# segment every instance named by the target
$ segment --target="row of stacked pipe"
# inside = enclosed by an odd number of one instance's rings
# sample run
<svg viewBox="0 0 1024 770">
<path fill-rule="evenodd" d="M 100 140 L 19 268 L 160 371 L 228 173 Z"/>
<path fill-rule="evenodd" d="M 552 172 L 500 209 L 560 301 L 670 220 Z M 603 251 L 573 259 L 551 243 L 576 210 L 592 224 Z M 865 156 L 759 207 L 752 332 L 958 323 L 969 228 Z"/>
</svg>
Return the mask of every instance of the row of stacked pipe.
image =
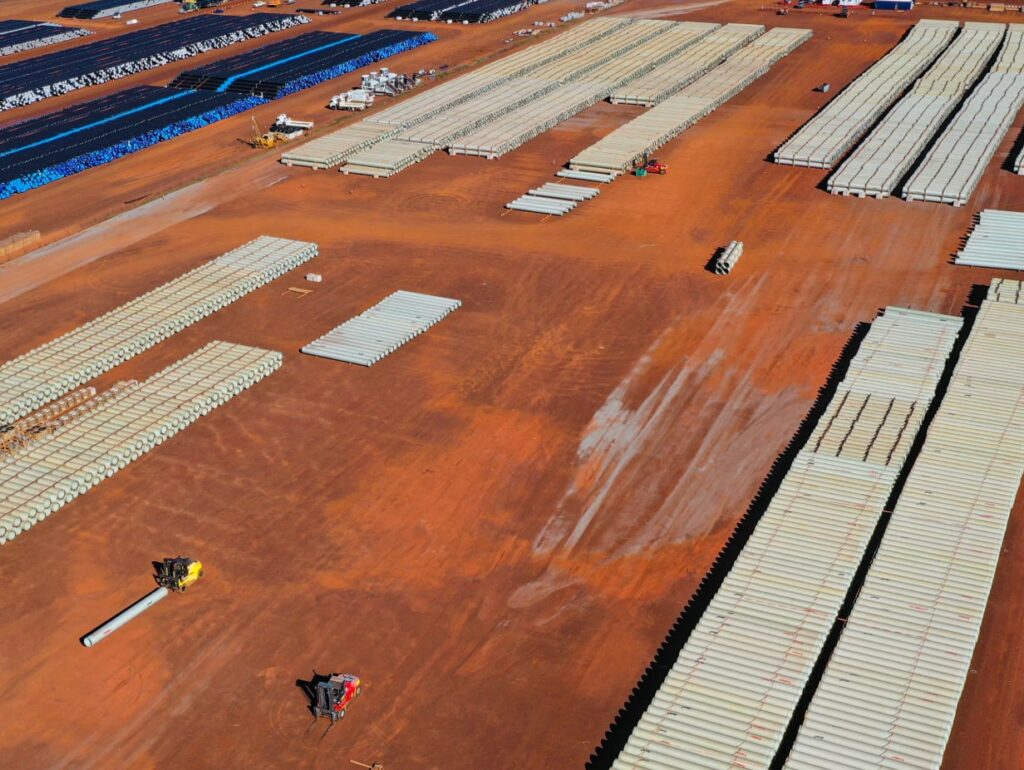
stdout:
<svg viewBox="0 0 1024 770">
<path fill-rule="evenodd" d="M 92 34 L 89 30 L 73 27 L 67 27 L 53 23 L 11 19 L 0 21 L 0 56 L 11 55 L 67 41 L 75 38 Z"/>
<path fill-rule="evenodd" d="M 141 86 L 69 107 L 64 110 L 0 129 L 0 200 L 38 187 L 224 119 L 262 104 L 438 39 L 433 34 L 390 30 L 382 30 L 365 35 L 321 32 L 308 33 L 181 74 L 167 87 Z M 0 94 L 10 79 L 0 67 Z M 294 19 L 305 21 L 304 17 L 271 17 Z M 121 61 L 120 68 L 135 66 Z"/>
<path fill-rule="evenodd" d="M 128 382 L 98 395 L 92 386 L 62 399 L 67 393 L 317 255 L 317 244 L 263 236 L 223 255 L 7 363 L 0 366 L 0 436 L 14 435 L 26 425 L 42 430 L 21 430 L 23 438 L 7 443 L 0 455 L 0 543 L 9 541 L 103 480 L 278 368 L 282 361 L 281 353 L 222 342 L 213 342 L 141 383 Z"/>
<path fill-rule="evenodd" d="M 538 0 L 417 0 L 413 2 L 402 5 L 388 15 L 396 19 L 439 21 L 450 23 L 487 23 L 523 11 Z"/>
</svg>

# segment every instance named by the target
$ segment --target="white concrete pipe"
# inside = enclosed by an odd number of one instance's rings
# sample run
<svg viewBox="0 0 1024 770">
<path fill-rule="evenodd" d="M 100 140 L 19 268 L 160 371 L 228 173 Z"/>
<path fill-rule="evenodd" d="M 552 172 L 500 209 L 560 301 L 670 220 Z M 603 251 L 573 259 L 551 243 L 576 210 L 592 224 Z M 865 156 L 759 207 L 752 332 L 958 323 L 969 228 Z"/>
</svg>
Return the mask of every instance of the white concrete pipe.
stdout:
<svg viewBox="0 0 1024 770">
<path fill-rule="evenodd" d="M 159 587 L 112 618 L 92 632 L 81 639 L 82 644 L 86 647 L 92 647 L 163 599 L 170 593 L 166 587 Z"/>
</svg>

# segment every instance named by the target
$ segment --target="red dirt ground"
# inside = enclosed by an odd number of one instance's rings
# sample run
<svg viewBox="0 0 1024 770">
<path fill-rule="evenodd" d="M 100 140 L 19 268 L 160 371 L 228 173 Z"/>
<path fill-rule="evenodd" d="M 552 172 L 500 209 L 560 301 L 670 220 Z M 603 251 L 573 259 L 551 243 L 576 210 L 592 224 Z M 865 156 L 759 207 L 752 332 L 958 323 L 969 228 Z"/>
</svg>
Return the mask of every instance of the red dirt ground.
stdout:
<svg viewBox="0 0 1024 770">
<path fill-rule="evenodd" d="M 685 18 L 813 27 L 816 36 L 752 86 L 664 149 L 669 177 L 620 179 L 564 220 L 503 213 L 502 204 L 548 178 L 573 153 L 634 114 L 629 108 L 599 105 L 496 162 L 439 154 L 387 181 L 286 168 L 233 142 L 249 119 L 242 116 L 1 203 L 5 232 L 36 228 L 49 238 L 86 232 L 0 268 L 0 346 L 11 358 L 260 233 L 315 240 L 322 254 L 309 265 L 325 282 L 305 285 L 300 268 L 99 379 L 144 377 L 215 338 L 284 350 L 283 369 L 2 549 L 0 561 L 0 765 L 13 768 L 348 767 L 349 757 L 394 768 L 581 768 L 799 424 L 854 328 L 889 303 L 957 314 L 971 289 L 999 273 L 948 263 L 976 209 L 1022 207 L 1024 180 L 1000 168 L 1022 126 L 1015 124 L 968 208 L 839 198 L 817 189 L 822 172 L 771 165 L 764 158 L 828 99 L 811 89 L 826 79 L 838 90 L 893 44 L 916 17 L 955 15 L 941 10 L 840 19 L 818 11 L 779 17 L 749 1 L 698 9 Z M 1024 703 L 1021 633 L 1024 502 L 1018 501 L 981 640 L 944 767 L 950 770 L 1022 767 Z M 371 370 L 302 356 L 300 346 L 399 287 L 459 297 L 464 308 Z M 196 590 L 171 598 L 92 650 L 77 638 L 149 589 L 149 561 L 181 552 L 204 560 L 208 575 Z M 396 61 L 396 69 L 469 61 L 499 47 L 510 31 L 572 7 L 560 0 L 494 25 L 438 28 L 443 40 Z M 314 672 L 354 671 L 371 684 L 343 722 L 321 741 L 296 682 Z M 335 82 L 266 107 L 328 123 L 325 101 L 348 84 Z M 736 274 L 722 279 L 703 270 L 714 249 L 735 237 L 747 245 Z M 332 18 L 329 28 L 362 30 L 385 25 L 386 5 Z M 623 5 L 620 13 L 682 14 L 684 7 L 644 0 Z M 315 289 L 301 300 L 285 291 L 291 285 Z"/>
</svg>

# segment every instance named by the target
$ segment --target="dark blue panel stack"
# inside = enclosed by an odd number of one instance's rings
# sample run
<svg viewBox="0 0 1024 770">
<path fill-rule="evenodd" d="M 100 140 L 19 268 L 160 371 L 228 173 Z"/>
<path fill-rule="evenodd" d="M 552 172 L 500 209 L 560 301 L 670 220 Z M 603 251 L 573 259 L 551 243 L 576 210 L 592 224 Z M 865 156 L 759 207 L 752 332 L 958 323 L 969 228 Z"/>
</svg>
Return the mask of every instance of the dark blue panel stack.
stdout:
<svg viewBox="0 0 1024 770">
<path fill-rule="evenodd" d="M 35 188 L 215 122 L 261 103 L 261 99 L 224 93 L 185 91 L 141 85 L 109 96 L 76 105 L 57 112 L 0 129 L 0 199 Z"/>
<path fill-rule="evenodd" d="M 58 15 L 60 17 L 82 19 L 92 19 L 106 17 L 135 10 L 142 8 L 171 2 L 171 0 L 94 0 L 90 2 L 69 6 L 63 9 Z"/>
<path fill-rule="evenodd" d="M 222 47 L 308 22 L 304 17 L 269 14 L 253 14 L 246 16 L 208 15 L 186 19 L 10 64 L 0 67 L 0 110 L 10 109 L 91 85 L 105 82 L 193 56 L 206 51 Z"/>
<path fill-rule="evenodd" d="M 340 33 L 312 32 L 263 47 L 251 52 L 232 57 L 183 73 L 172 82 L 172 87 L 210 90 L 260 96 L 269 99 L 276 99 L 437 39 L 433 34 L 390 30 L 380 30 L 363 36 Z"/>
<path fill-rule="evenodd" d="M 51 23 L 43 23 L 34 21 L 12 20 L 0 21 L 0 56 L 13 54 L 91 34 L 88 30 L 79 28 L 67 27 Z"/>
<path fill-rule="evenodd" d="M 417 0 L 396 8 L 389 16 L 400 19 L 404 19 L 469 23 L 483 23 L 519 12 L 533 4 L 537 0 Z"/>
</svg>

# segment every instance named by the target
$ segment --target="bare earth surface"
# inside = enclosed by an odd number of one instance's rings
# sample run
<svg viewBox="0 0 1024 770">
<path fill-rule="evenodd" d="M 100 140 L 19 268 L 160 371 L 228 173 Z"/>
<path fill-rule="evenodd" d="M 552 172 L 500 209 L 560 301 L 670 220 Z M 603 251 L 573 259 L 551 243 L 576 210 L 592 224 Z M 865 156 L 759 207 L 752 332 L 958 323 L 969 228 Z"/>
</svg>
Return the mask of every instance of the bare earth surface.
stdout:
<svg viewBox="0 0 1024 770">
<path fill-rule="evenodd" d="M 1024 208 L 1024 180 L 1001 168 L 1022 126 L 1016 122 L 968 207 L 842 198 L 822 192 L 823 172 L 772 165 L 766 156 L 829 98 L 811 89 L 827 79 L 835 92 L 898 41 L 911 22 L 923 16 L 1014 21 L 1009 16 L 939 10 L 838 19 L 824 10 L 776 15 L 752 2 L 682 5 L 636 0 L 617 13 L 813 27 L 816 36 L 755 84 L 658 153 L 672 167 L 668 177 L 622 178 L 563 220 L 503 213 L 503 203 L 546 180 L 575 152 L 635 114 L 635 108 L 599 105 L 496 162 L 439 154 L 387 181 L 288 168 L 233 141 L 249 132 L 246 114 L 0 204 L 0 234 L 38 228 L 50 245 L 0 268 L 0 349 L 9 359 L 261 233 L 317 241 L 320 257 L 100 378 L 100 384 L 145 377 L 216 338 L 285 351 L 284 368 L 0 550 L 0 766 L 14 768 L 341 768 L 352 758 L 396 769 L 582 768 L 813 402 L 854 328 L 890 304 L 958 314 L 973 284 L 987 284 L 995 271 L 951 266 L 950 257 L 978 208 Z M 947 770 L 1011 770 L 1024 766 L 1024 503 L 1018 501 L 977 654 L 944 765 Z M 463 309 L 370 370 L 302 355 L 299 347 L 399 288 L 459 297 Z M 558 0 L 489 26 L 421 25 L 442 40 L 389 62 L 397 70 L 470 62 L 502 48 L 511 31 L 573 7 Z M 149 589 L 150 561 L 180 553 L 203 560 L 207 576 L 192 592 L 172 597 L 91 650 L 78 638 Z M 321 740 L 296 681 L 315 672 L 354 671 L 370 684 L 339 726 Z M 354 119 L 322 109 L 330 95 L 352 85 L 352 75 L 256 111 L 262 123 L 283 111 L 318 123 Z M 389 25 L 387 5 L 355 11 L 303 27 L 362 31 Z M 703 269 L 715 249 L 736 237 L 747 245 L 736 273 L 721 279 Z M 181 64 L 52 101 L 70 103 L 139 82 L 167 83 Z M 44 5 L 13 0 L 1 12 L 16 18 Z M 166 10 L 138 12 L 141 20 L 176 18 Z M 324 274 L 322 285 L 302 282 L 306 269 Z M 299 299 L 288 286 L 315 290 Z"/>
</svg>

